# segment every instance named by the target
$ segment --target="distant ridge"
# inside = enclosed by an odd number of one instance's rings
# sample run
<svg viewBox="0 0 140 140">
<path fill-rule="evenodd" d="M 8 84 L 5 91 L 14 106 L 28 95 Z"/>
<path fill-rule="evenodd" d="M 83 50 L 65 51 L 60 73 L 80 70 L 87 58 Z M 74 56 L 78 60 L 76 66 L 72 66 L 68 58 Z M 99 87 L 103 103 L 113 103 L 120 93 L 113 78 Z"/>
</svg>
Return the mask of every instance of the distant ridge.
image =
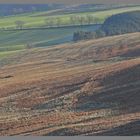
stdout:
<svg viewBox="0 0 140 140">
<path fill-rule="evenodd" d="M 13 15 L 24 13 L 30 12 L 43 11 L 51 10 L 61 8 L 64 6 L 61 4 L 0 4 L 0 16 L 4 16 Z"/>
</svg>

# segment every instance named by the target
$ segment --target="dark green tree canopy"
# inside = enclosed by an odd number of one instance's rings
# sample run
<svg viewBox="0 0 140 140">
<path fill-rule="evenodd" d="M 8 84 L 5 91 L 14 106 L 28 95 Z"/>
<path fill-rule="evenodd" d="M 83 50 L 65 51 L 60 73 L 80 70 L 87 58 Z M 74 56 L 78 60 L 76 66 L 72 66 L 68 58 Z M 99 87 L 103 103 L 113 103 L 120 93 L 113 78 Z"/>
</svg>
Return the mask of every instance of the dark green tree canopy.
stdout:
<svg viewBox="0 0 140 140">
<path fill-rule="evenodd" d="M 120 14 L 114 15 L 110 17 L 107 19 L 106 20 L 103 25 L 102 24 L 101 30 L 104 31 L 107 36 L 112 35 L 117 35 L 127 33 L 135 32 L 139 32 L 140 30 L 140 11 L 135 11 L 133 12 L 128 12 Z"/>
</svg>

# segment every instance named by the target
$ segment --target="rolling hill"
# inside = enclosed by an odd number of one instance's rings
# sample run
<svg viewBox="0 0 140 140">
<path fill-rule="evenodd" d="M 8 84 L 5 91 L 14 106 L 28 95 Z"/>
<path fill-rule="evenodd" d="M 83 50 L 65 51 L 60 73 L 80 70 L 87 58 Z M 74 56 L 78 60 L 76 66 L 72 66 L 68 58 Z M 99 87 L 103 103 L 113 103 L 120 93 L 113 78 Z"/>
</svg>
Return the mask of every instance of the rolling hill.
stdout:
<svg viewBox="0 0 140 140">
<path fill-rule="evenodd" d="M 41 135 L 45 136 L 52 135 L 129 135 L 140 135 L 139 128 L 140 130 L 140 102 L 139 104 L 140 96 L 140 32 L 104 38 L 100 39 L 63 44 L 48 48 L 36 48 L 24 50 L 1 60 L 0 61 L 0 127 L 0 135 Z"/>
</svg>

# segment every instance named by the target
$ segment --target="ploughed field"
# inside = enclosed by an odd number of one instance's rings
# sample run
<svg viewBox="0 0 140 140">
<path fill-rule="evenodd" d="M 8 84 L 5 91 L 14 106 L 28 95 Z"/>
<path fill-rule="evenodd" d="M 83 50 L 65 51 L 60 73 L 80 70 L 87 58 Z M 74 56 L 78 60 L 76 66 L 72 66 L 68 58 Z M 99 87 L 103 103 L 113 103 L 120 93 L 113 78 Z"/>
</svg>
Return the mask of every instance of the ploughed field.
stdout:
<svg viewBox="0 0 140 140">
<path fill-rule="evenodd" d="M 95 40 L 83 41 L 69 44 L 65 44 L 47 48 L 43 48 L 27 49 L 12 56 L 0 60 L 0 135 L 42 135 L 46 136 L 51 135 L 98 135 L 140 135 L 140 65 L 140 33 L 132 33 L 123 35 L 103 38 Z"/>
</svg>

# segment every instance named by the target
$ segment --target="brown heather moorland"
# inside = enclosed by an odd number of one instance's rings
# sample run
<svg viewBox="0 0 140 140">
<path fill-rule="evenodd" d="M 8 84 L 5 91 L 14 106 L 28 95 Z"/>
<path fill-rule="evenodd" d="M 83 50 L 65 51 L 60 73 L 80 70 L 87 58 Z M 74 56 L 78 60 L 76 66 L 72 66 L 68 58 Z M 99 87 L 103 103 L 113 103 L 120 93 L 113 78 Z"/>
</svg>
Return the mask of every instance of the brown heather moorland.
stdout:
<svg viewBox="0 0 140 140">
<path fill-rule="evenodd" d="M 95 40 L 83 41 L 69 44 L 65 44 L 47 48 L 42 48 L 28 49 L 18 53 L 14 56 L 0 60 L 0 136 L 25 135 L 47 136 L 52 135 L 68 135 L 66 136 L 76 135 L 140 135 L 140 33 L 132 33 L 123 35 L 103 38 Z"/>
</svg>

